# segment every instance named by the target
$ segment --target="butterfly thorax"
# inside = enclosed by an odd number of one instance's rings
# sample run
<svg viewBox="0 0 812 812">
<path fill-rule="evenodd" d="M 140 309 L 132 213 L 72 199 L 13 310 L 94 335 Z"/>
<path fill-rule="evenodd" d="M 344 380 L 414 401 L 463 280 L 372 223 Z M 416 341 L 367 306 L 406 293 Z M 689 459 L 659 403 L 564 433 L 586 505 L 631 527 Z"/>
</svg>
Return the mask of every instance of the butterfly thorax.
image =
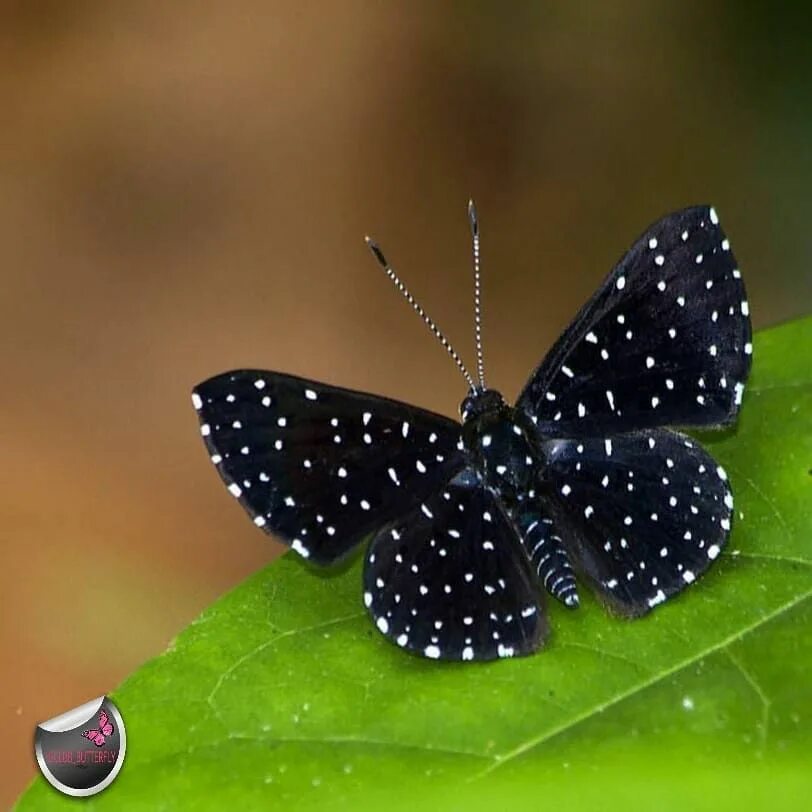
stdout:
<svg viewBox="0 0 812 812">
<path fill-rule="evenodd" d="M 463 418 L 462 440 L 476 470 L 485 485 L 498 496 L 506 507 L 511 508 L 534 495 L 534 484 L 538 475 L 536 464 L 537 453 L 516 410 L 506 404 L 500 394 L 494 390 L 484 390 L 470 394 L 463 403 L 460 410 Z"/>
</svg>

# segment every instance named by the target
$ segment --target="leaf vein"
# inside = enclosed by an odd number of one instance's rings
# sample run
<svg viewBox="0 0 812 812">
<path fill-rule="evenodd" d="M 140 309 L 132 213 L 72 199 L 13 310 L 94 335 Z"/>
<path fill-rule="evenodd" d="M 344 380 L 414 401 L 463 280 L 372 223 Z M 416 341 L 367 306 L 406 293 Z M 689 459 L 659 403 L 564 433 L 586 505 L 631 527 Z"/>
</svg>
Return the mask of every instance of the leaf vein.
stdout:
<svg viewBox="0 0 812 812">
<path fill-rule="evenodd" d="M 215 697 L 226 679 L 246 662 L 273 645 L 286 638 L 319 630 L 328 627 L 357 619 L 363 616 L 364 612 L 357 612 L 350 615 L 330 619 L 310 626 L 284 631 L 255 646 L 237 659 L 226 669 L 220 674 L 206 700 L 216 716 L 217 712 L 214 703 Z"/>
<path fill-rule="evenodd" d="M 764 616 L 720 641 L 676 663 L 672 666 L 636 684 L 605 701 L 597 704 L 576 715 L 572 718 L 541 734 L 528 739 L 497 758 L 495 762 L 487 768 L 472 776 L 469 781 L 480 779 L 534 748 L 557 736 L 566 732 L 592 717 L 689 666 L 701 659 L 726 648 L 733 643 L 803 602 L 812 594 L 812 590 L 808 590 Z"/>
<path fill-rule="evenodd" d="M 759 699 L 762 706 L 762 718 L 759 727 L 759 733 L 761 744 L 760 756 L 764 755 L 767 747 L 771 708 L 771 701 L 759 683 L 752 674 L 744 665 L 728 646 L 723 651 L 731 663 L 739 672 L 752 691 L 756 694 Z"/>
</svg>

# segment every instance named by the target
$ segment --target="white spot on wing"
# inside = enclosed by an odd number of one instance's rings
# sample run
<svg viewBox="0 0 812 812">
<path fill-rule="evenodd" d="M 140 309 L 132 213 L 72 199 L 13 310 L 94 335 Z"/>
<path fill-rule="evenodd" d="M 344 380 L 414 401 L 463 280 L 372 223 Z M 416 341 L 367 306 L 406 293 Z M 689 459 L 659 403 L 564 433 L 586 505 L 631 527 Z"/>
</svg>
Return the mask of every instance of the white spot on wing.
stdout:
<svg viewBox="0 0 812 812">
<path fill-rule="evenodd" d="M 294 539 L 291 543 L 291 548 L 304 558 L 308 558 L 310 555 L 309 549 L 305 548 L 299 539 Z"/>
</svg>

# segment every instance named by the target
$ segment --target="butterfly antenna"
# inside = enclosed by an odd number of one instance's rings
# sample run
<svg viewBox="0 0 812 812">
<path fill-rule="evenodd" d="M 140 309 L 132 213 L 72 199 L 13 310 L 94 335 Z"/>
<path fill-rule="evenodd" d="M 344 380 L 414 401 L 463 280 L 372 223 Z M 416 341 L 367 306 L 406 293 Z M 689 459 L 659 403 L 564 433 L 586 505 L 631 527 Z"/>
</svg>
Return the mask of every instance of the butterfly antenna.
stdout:
<svg viewBox="0 0 812 812">
<path fill-rule="evenodd" d="M 471 390 L 475 390 L 477 386 L 473 378 L 457 353 L 444 335 L 418 302 L 414 298 L 388 262 L 380 248 L 368 235 L 365 239 L 371 252 L 386 274 L 400 292 L 405 298 L 449 354 L 467 381 Z"/>
<path fill-rule="evenodd" d="M 480 240 L 478 220 L 474 200 L 469 200 L 468 207 L 469 224 L 471 229 L 474 273 L 474 316 L 475 340 L 477 363 L 477 372 L 480 388 L 485 390 L 484 360 L 482 338 L 481 295 L 480 252 Z"/>
</svg>

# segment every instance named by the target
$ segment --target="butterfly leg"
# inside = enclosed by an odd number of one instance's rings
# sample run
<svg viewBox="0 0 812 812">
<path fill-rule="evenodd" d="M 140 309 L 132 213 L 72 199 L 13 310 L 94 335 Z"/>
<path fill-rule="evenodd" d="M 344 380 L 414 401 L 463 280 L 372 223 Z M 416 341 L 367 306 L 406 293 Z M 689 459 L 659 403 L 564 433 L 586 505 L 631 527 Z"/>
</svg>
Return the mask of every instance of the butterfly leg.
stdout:
<svg viewBox="0 0 812 812">
<path fill-rule="evenodd" d="M 556 534 L 553 520 L 539 511 L 521 511 L 514 519 L 523 544 L 538 576 L 547 591 L 555 598 L 570 608 L 576 608 L 580 605 L 574 573 L 560 536 Z"/>
</svg>

